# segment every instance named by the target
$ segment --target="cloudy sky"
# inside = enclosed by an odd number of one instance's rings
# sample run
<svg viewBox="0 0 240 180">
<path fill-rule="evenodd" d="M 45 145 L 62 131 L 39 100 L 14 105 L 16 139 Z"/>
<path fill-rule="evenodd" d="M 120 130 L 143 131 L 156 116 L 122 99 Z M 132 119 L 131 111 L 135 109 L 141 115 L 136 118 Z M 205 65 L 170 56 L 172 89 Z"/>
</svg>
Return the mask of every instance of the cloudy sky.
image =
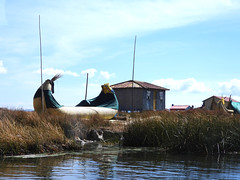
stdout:
<svg viewBox="0 0 240 180">
<path fill-rule="evenodd" d="M 150 82 L 170 89 L 167 93 L 166 105 L 168 109 L 172 104 L 201 106 L 203 100 L 213 95 L 226 96 L 232 95 L 235 99 L 240 101 L 240 0 L 234 0 L 134 0 L 130 1 L 124 0 L 93 0 L 89 1 L 79 0 L 33 0 L 0 0 L 0 107 L 33 109 L 32 101 L 34 93 L 41 83 L 40 72 L 39 19 L 40 15 L 42 41 L 43 67 L 43 79 L 49 79 L 57 73 L 62 73 L 63 77 L 56 81 L 55 97 L 60 104 L 70 106 L 78 104 L 85 97 L 85 90 L 86 74 L 89 73 L 89 85 L 88 98 L 92 98 L 98 95 L 101 89 L 100 84 L 108 83 L 113 84 L 132 79 L 132 65 L 134 41 L 135 34 L 137 38 L 135 73 L 135 80 Z"/>
</svg>

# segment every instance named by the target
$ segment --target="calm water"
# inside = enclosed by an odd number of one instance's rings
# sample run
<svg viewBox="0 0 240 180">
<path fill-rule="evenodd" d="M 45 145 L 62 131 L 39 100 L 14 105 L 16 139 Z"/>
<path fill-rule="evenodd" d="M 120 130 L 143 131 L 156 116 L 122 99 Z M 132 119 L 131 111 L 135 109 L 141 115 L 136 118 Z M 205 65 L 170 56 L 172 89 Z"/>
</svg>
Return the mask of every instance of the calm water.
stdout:
<svg viewBox="0 0 240 180">
<path fill-rule="evenodd" d="M 0 159 L 0 179 L 64 179 L 68 180 L 75 179 L 162 179 L 160 178 L 167 179 L 240 179 L 240 155 L 222 156 L 207 156 L 173 155 L 160 153 L 157 149 L 149 148 L 121 148 L 114 146 L 91 145 L 84 150 L 78 153 L 70 153 L 50 155 L 32 155 L 15 157 Z"/>
</svg>

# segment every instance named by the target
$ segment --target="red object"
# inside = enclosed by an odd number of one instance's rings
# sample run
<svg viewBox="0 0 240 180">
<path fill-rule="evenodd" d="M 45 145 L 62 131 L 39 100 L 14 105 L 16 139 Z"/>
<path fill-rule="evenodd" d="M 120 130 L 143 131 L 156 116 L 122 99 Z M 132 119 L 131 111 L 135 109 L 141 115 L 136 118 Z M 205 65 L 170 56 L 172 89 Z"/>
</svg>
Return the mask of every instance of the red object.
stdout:
<svg viewBox="0 0 240 180">
<path fill-rule="evenodd" d="M 173 105 L 172 107 L 171 105 L 170 111 L 173 110 L 178 111 L 183 110 L 187 110 L 191 109 L 191 106 L 187 105 Z"/>
</svg>

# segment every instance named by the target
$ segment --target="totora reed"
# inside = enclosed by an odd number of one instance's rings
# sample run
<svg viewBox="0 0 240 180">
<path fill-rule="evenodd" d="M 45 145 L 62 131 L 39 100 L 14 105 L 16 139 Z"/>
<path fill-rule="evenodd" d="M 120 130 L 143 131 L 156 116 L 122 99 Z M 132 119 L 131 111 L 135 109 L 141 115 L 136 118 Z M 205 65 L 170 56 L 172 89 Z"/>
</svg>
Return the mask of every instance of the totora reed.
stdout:
<svg viewBox="0 0 240 180">
<path fill-rule="evenodd" d="M 215 111 L 193 110 L 182 112 L 169 112 L 165 111 L 159 112 L 138 113 L 132 114 L 133 121 L 129 124 L 124 135 L 123 145 L 128 146 L 137 146 L 158 147 L 163 149 L 164 151 L 178 153 L 195 153 L 212 154 L 216 153 L 221 154 L 237 152 L 238 154 L 240 151 L 240 117 L 238 114 L 234 115 L 230 115 L 223 112 Z"/>
<path fill-rule="evenodd" d="M 173 112 L 163 111 L 135 113 L 119 113 L 117 117 L 121 120 L 111 122 L 102 120 L 98 117 L 94 117 L 87 121 L 83 121 L 79 117 L 63 115 L 39 115 L 34 112 L 28 112 L 17 110 L 0 109 L 0 156 L 26 154 L 32 153 L 57 152 L 65 150 L 81 150 L 82 146 L 76 142 L 76 138 L 85 139 L 91 130 L 103 130 L 106 135 L 110 138 L 115 134 L 117 138 L 115 138 L 114 143 L 118 143 L 124 146 L 141 147 L 156 147 L 164 152 L 179 153 L 217 154 L 240 153 L 240 114 L 231 115 L 218 111 L 193 110 L 181 112 Z"/>
<path fill-rule="evenodd" d="M 75 116 L 61 115 L 48 115 L 50 114 L 39 115 L 34 112 L 28 112 L 20 110 L 16 110 L 0 109 L 0 156 L 26 154 L 33 153 L 58 152 L 64 150 L 78 150 L 82 147 L 75 141 L 75 137 L 85 138 L 87 133 L 90 129 L 97 128 L 106 124 L 105 122 L 97 117 L 93 117 L 91 121 L 84 122 L 80 118 Z"/>
</svg>

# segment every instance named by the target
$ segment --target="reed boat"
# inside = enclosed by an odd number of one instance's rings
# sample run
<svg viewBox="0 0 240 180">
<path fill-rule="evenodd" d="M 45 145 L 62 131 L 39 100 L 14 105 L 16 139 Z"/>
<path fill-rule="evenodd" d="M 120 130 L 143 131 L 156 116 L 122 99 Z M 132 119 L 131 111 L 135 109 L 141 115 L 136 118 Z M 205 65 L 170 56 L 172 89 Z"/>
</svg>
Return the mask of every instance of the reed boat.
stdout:
<svg viewBox="0 0 240 180">
<path fill-rule="evenodd" d="M 223 97 L 220 101 L 219 101 L 221 105 L 221 106 L 225 112 L 231 113 L 231 114 L 233 113 L 240 114 L 240 102 L 235 102 L 231 100 L 231 96 L 229 99 L 230 99 L 230 103 L 229 107 L 226 107 L 225 102 Z"/>
<path fill-rule="evenodd" d="M 61 77 L 61 75 L 57 74 L 51 79 L 47 79 L 37 90 L 34 96 L 33 101 L 34 110 L 38 113 L 47 112 L 51 114 L 57 114 L 76 115 L 81 117 L 81 119 L 89 119 L 94 116 L 99 116 L 100 118 L 108 120 L 111 119 L 117 114 L 119 105 L 118 102 L 117 98 L 114 91 L 109 85 L 108 83 L 101 86 L 102 88 L 100 94 L 96 97 L 92 99 L 84 100 L 75 106 L 70 107 L 61 105 L 57 102 L 53 95 L 54 91 L 54 81 L 55 81 Z"/>
<path fill-rule="evenodd" d="M 235 113 L 236 113 L 240 114 L 240 103 L 239 102 L 235 102 L 231 101 L 231 106 Z"/>
</svg>

